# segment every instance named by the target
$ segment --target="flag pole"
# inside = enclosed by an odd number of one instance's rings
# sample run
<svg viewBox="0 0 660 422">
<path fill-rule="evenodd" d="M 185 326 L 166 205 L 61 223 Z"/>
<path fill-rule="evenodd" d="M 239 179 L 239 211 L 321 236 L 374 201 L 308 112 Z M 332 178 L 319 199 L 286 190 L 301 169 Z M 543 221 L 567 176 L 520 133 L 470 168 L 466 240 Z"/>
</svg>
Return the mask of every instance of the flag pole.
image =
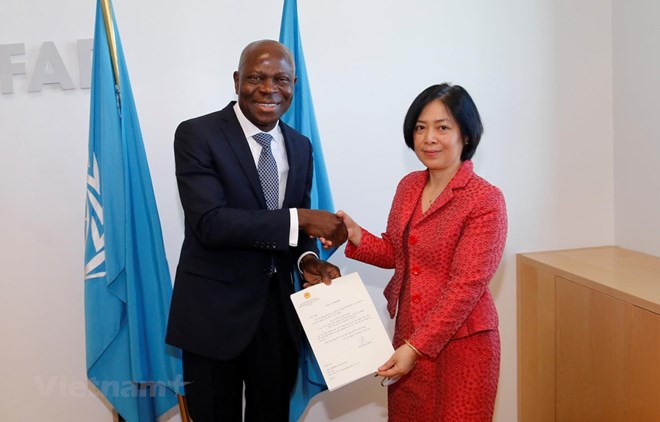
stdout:
<svg viewBox="0 0 660 422">
<path fill-rule="evenodd" d="M 102 13 L 103 15 L 108 42 L 117 93 L 119 97 L 119 102 L 121 105 L 121 88 L 116 41 L 113 17 L 110 5 L 110 0 L 101 0 Z M 190 418 L 187 410 L 187 406 L 185 401 L 185 397 L 177 394 L 179 409 L 182 422 L 190 422 Z M 115 411 L 116 419 L 119 421 L 124 421 L 121 415 Z"/>
<path fill-rule="evenodd" d="M 121 92 L 117 53 L 116 42 L 114 28 L 114 23 L 112 17 L 109 0 L 101 0 L 102 10 L 107 36 L 111 58 L 113 71 L 115 78 L 115 84 L 119 93 Z"/>
<path fill-rule="evenodd" d="M 182 422 L 191 422 L 190 417 L 188 413 L 187 406 L 185 399 L 185 397 L 181 395 L 177 395 L 179 406 L 180 415 L 182 420 Z"/>
</svg>

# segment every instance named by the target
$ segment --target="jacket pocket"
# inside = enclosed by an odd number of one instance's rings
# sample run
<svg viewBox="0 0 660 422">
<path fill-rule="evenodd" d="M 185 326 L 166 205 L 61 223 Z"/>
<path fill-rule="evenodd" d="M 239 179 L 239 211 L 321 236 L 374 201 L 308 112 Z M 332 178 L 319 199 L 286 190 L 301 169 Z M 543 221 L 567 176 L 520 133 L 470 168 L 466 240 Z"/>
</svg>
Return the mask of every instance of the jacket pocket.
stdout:
<svg viewBox="0 0 660 422">
<path fill-rule="evenodd" d="M 185 261 L 180 262 L 176 272 L 183 272 L 183 273 L 216 281 L 228 283 L 232 283 L 237 279 L 236 270 L 233 264 L 209 262 L 204 260 L 187 258 Z"/>
</svg>

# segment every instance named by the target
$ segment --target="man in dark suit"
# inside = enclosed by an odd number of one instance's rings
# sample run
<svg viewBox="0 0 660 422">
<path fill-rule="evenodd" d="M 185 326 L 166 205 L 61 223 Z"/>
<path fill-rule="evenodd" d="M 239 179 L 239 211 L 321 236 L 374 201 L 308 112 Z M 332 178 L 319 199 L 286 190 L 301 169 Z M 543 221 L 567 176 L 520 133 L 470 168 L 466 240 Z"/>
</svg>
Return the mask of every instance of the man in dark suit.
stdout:
<svg viewBox="0 0 660 422">
<path fill-rule="evenodd" d="M 338 267 L 318 259 L 314 237 L 323 237 L 338 246 L 346 240 L 347 232 L 342 220 L 332 213 L 309 209 L 313 166 L 310 140 L 278 120 L 291 104 L 296 77 L 291 53 L 277 41 L 264 40 L 249 44 L 241 54 L 238 69 L 233 76 L 238 99 L 220 111 L 182 122 L 176 130 L 174 146 L 178 187 L 185 216 L 185 236 L 176 275 L 168 326 L 167 343 L 182 349 L 187 402 L 192 419 L 196 422 L 219 421 L 242 421 L 243 388 L 245 388 L 245 421 L 287 421 L 290 394 L 294 385 L 301 329 L 289 297 L 293 292 L 292 271 L 300 271 L 307 285 L 330 280 L 340 276 Z"/>
</svg>

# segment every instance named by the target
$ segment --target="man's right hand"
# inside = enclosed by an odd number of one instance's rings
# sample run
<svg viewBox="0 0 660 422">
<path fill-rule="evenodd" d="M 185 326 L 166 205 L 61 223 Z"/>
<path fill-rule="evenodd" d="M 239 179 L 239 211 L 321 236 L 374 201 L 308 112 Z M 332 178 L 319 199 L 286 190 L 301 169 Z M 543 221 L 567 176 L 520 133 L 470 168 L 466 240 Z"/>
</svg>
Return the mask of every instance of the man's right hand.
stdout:
<svg viewBox="0 0 660 422">
<path fill-rule="evenodd" d="M 348 231 L 341 217 L 329 212 L 320 210 L 313 210 L 298 208 L 297 210 L 298 214 L 299 226 L 306 234 L 312 237 L 321 238 L 325 238 L 324 248 L 334 247 L 338 247 L 346 241 L 348 236 Z"/>
</svg>

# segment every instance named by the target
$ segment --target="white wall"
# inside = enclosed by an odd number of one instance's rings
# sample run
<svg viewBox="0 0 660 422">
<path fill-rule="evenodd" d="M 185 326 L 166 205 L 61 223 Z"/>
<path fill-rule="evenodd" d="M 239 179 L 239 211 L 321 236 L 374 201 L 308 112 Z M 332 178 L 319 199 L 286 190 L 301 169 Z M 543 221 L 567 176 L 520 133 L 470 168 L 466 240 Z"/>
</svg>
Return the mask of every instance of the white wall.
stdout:
<svg viewBox="0 0 660 422">
<path fill-rule="evenodd" d="M 615 136 L 614 161 L 615 177 L 616 243 L 622 246 L 655 255 L 660 255 L 660 225 L 657 218 L 660 213 L 660 134 L 657 123 L 660 106 L 660 27 L 658 23 L 660 16 L 660 3 L 650 0 L 639 0 L 629 1 L 615 0 L 613 4 L 614 16 L 613 24 L 614 94 L 614 132 Z"/>
<path fill-rule="evenodd" d="M 403 175 L 421 167 L 402 141 L 401 124 L 405 111 L 418 91 L 442 80 L 461 84 L 472 94 L 483 116 L 486 132 L 475 158 L 476 171 L 503 189 L 507 199 L 510 223 L 505 258 L 492 286 L 500 315 L 503 353 L 496 421 L 516 421 L 516 333 L 515 252 L 608 244 L 614 243 L 614 150 L 613 107 L 612 56 L 612 3 L 600 0 L 400 1 L 299 1 L 299 13 L 307 65 L 335 203 L 375 233 L 383 229 L 396 184 Z M 0 383 L 0 415 L 11 421 L 60 420 L 77 421 L 110 420 L 110 411 L 89 391 L 85 380 L 82 246 L 89 98 L 89 90 L 62 91 L 56 86 L 46 86 L 39 94 L 26 91 L 41 42 L 54 40 L 77 85 L 75 40 L 93 37 L 94 1 L 6 0 L 0 19 L 0 44 L 26 43 L 26 54 L 13 60 L 27 62 L 27 76 L 14 76 L 14 94 L 0 95 L 0 247 L 0 331 L 3 337 L 0 359 L 5 382 Z M 179 121 L 223 107 L 234 96 L 231 76 L 243 45 L 257 38 L 278 38 L 282 2 L 264 0 L 176 2 L 114 0 L 114 4 L 150 162 L 170 266 L 175 267 L 184 228 L 174 176 L 171 138 Z M 315 398 L 304 421 L 385 421 L 385 391 L 372 378 Z M 360 271 L 385 319 L 382 290 L 391 273 L 346 260 L 339 252 L 333 260 L 346 272 Z M 636 157 L 617 162 L 617 169 L 639 166 Z M 617 238 L 624 241 L 629 228 L 618 223 Z M 656 199 L 648 213 L 655 216 L 660 206 Z M 617 198 L 630 187 L 625 177 Z M 650 135 L 624 142 L 650 142 Z"/>
</svg>

